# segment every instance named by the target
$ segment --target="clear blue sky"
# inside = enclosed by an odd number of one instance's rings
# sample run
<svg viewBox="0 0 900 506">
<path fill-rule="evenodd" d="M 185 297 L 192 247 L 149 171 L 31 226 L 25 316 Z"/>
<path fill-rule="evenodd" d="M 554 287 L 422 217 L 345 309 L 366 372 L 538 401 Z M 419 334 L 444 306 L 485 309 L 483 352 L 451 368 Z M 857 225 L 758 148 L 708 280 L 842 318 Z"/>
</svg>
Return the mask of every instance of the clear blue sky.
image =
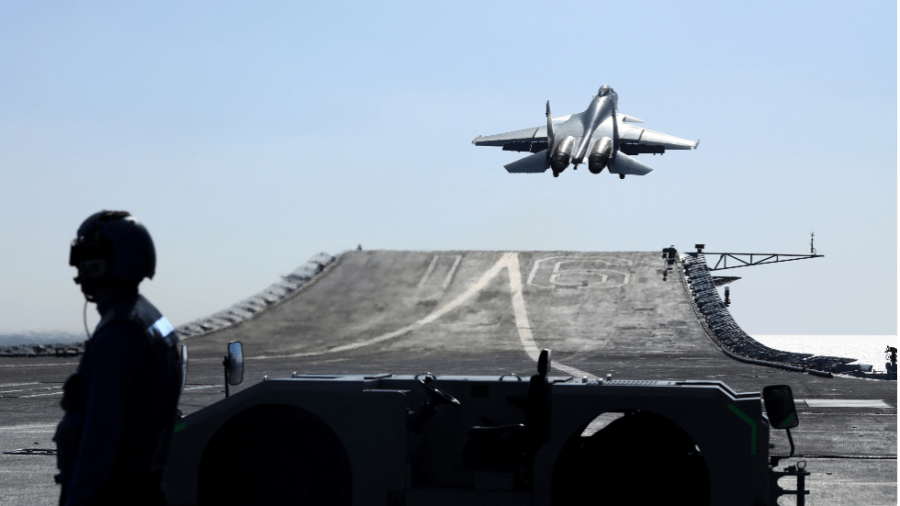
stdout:
<svg viewBox="0 0 900 506">
<path fill-rule="evenodd" d="M 83 299 L 67 264 L 69 243 L 82 219 L 101 209 L 128 209 L 150 229 L 158 251 L 157 277 L 141 289 L 176 325 L 215 312 L 266 287 L 320 251 L 336 254 L 361 243 L 365 249 L 655 251 L 672 244 L 683 250 L 703 241 L 713 251 L 805 253 L 813 230 L 822 259 L 730 271 L 745 278 L 732 286 L 732 315 L 751 334 L 897 334 L 897 10 L 895 2 L 706 2 L 597 2 L 580 2 L 90 2 L 1 2 L 0 16 L 0 331 L 80 330 Z M 702 141 L 698 150 L 639 158 L 657 169 L 647 176 L 626 178 L 567 171 L 560 176 L 508 175 L 502 166 L 520 155 L 469 144 L 474 137 L 541 125 L 546 99 L 557 116 L 582 111 L 601 84 L 610 84 L 619 94 L 621 112 L 643 119 L 647 128 Z"/>
</svg>

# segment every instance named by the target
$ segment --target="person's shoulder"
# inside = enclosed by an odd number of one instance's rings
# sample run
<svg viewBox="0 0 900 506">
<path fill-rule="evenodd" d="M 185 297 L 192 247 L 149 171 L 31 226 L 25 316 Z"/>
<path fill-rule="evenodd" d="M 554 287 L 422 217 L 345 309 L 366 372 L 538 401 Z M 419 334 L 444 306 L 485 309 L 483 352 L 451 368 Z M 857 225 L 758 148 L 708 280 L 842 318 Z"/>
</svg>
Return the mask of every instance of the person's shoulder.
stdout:
<svg viewBox="0 0 900 506">
<path fill-rule="evenodd" d="M 145 298 L 136 291 L 132 296 L 119 299 L 115 304 L 109 314 L 104 317 L 99 326 L 98 332 L 111 328 L 116 332 L 122 332 L 123 329 L 134 329 L 138 333 L 142 333 L 145 321 L 149 313 L 157 312 L 155 307 Z"/>
<path fill-rule="evenodd" d="M 92 348 L 99 348 L 119 345 L 122 337 L 140 337 L 143 333 L 138 323 L 127 319 L 120 319 L 111 321 L 96 331 L 92 337 L 93 344 Z"/>
<path fill-rule="evenodd" d="M 130 319 L 140 321 L 148 325 L 151 325 L 163 316 L 162 314 L 155 305 L 142 295 L 139 294 L 130 310 L 129 315 Z"/>
</svg>

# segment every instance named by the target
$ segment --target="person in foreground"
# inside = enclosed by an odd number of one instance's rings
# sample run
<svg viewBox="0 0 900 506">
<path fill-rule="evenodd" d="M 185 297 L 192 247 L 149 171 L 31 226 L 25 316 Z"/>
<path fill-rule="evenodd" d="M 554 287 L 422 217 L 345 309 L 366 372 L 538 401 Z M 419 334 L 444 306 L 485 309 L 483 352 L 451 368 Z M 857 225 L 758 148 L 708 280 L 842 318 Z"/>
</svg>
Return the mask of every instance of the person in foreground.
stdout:
<svg viewBox="0 0 900 506">
<path fill-rule="evenodd" d="M 65 413 L 52 440 L 57 442 L 59 474 L 54 477 L 61 487 L 60 506 L 103 505 L 166 505 L 166 500 L 161 478 L 168 456 L 182 383 L 180 358 L 176 348 L 179 337 L 167 319 L 137 291 L 142 278 L 152 278 L 155 271 L 155 252 L 152 240 L 145 227 L 126 211 L 101 211 L 87 218 L 80 227 L 71 246 L 69 264 L 78 268 L 77 282 L 88 301 L 96 303 L 102 319 L 85 345 L 85 352 L 77 369 L 66 381 L 61 405 Z"/>
</svg>

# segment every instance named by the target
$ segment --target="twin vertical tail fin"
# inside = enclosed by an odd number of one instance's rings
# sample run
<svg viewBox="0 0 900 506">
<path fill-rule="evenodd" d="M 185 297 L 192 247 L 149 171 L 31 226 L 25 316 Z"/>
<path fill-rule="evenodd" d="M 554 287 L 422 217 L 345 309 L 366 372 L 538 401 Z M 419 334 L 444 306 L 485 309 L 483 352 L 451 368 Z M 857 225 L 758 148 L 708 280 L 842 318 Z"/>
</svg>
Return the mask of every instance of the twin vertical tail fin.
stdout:
<svg viewBox="0 0 900 506">
<path fill-rule="evenodd" d="M 542 173 L 550 168 L 550 158 L 555 142 L 555 138 L 550 110 L 549 99 L 546 106 L 547 126 L 547 135 L 548 145 L 547 149 L 538 152 L 504 166 L 509 173 Z M 555 176 L 558 173 L 554 172 Z"/>
<path fill-rule="evenodd" d="M 548 149 L 547 148 L 548 153 L 552 153 L 555 142 L 555 138 L 551 116 L 549 100 L 548 99 L 546 107 L 547 127 Z"/>
<path fill-rule="evenodd" d="M 616 105 L 614 102 L 614 106 L 612 112 L 612 125 L 613 129 L 612 148 L 611 155 L 609 163 L 615 163 L 620 147 L 619 142 L 619 137 L 617 124 L 618 120 L 616 116 Z"/>
</svg>

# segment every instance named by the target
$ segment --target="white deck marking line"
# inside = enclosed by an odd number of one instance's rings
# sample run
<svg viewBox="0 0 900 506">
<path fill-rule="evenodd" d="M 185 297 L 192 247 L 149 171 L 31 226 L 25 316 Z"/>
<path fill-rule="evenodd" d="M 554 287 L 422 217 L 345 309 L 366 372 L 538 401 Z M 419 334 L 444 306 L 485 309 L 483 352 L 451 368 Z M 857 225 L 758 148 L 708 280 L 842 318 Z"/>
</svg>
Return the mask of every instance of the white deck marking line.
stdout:
<svg viewBox="0 0 900 506">
<path fill-rule="evenodd" d="M 531 285 L 536 274 L 540 266 L 540 263 L 546 259 L 542 259 L 534 262 L 533 267 L 529 275 L 527 280 L 527 284 Z"/>
<path fill-rule="evenodd" d="M 18 425 L 12 426 L 0 427 L 0 431 L 6 430 L 10 430 L 21 431 L 31 429 L 47 429 L 56 428 L 58 424 L 27 424 L 23 425 Z"/>
<path fill-rule="evenodd" d="M 431 274 L 434 269 L 437 262 L 440 256 L 435 255 L 426 271 L 418 284 L 417 288 L 422 288 Z"/>
<path fill-rule="evenodd" d="M 184 391 L 188 391 L 202 389 L 213 388 L 218 387 L 222 387 L 225 385 L 206 385 L 204 386 L 200 386 L 188 388 L 185 388 Z"/>
<path fill-rule="evenodd" d="M 20 398 L 28 398 L 40 396 L 56 395 L 60 395 L 64 392 L 62 391 L 58 392 L 40 394 L 38 394 L 23 396 L 18 397 Z"/>
<path fill-rule="evenodd" d="M 448 312 L 454 309 L 485 287 L 507 264 L 506 259 L 509 253 L 507 253 L 479 279 L 479 281 L 469 287 L 465 292 L 449 303 L 425 317 L 411 324 L 396 330 L 368 340 L 344 345 L 318 352 L 308 352 L 280 355 L 245 357 L 247 359 L 292 358 L 299 357 L 315 356 L 354 349 L 391 339 L 400 336 L 436 320 Z"/>
<path fill-rule="evenodd" d="M 30 363 L 31 361 L 30 359 L 28 362 L 24 362 L 20 364 L 8 364 L 0 365 L 0 368 L 7 368 L 26 367 L 28 368 L 37 367 L 68 366 L 70 367 L 77 366 L 77 363 L 66 362 L 62 361 L 53 363 L 36 364 Z"/>
<path fill-rule="evenodd" d="M 797 399 L 795 403 L 805 403 L 807 407 L 846 407 L 891 409 L 893 407 L 878 399 Z"/>
<path fill-rule="evenodd" d="M 889 486 L 896 487 L 897 482 L 869 482 L 846 480 L 830 480 L 830 478 L 828 482 L 820 482 L 816 483 L 817 488 L 821 486 L 834 486 L 832 487 L 851 485 L 870 485 Z"/>
<path fill-rule="evenodd" d="M 522 344 L 530 358 L 537 362 L 540 351 L 532 336 L 531 327 L 527 317 L 522 290 L 522 282 L 517 252 L 509 252 L 504 254 L 480 279 L 454 300 L 423 318 L 402 328 L 368 340 L 344 345 L 318 352 L 304 352 L 284 355 L 244 356 L 245 360 L 255 359 L 288 358 L 315 356 L 355 349 L 395 338 L 433 322 L 462 304 L 480 291 L 505 268 L 508 272 L 510 283 L 510 289 L 516 325 Z M 596 378 L 596 376 L 572 367 L 551 360 L 551 367 L 577 377 L 584 376 L 591 378 Z"/>
<path fill-rule="evenodd" d="M 505 257 L 507 265 L 510 283 L 510 290 L 512 294 L 512 304 L 515 316 L 515 320 L 520 339 L 525 350 L 532 360 L 537 361 L 540 355 L 540 350 L 533 339 L 532 328 L 528 319 L 523 296 L 520 269 L 517 253 L 507 253 Z M 596 376 L 569 366 L 553 361 L 551 356 L 551 367 L 565 372 L 573 376 L 586 376 L 590 378 L 596 378 Z"/>
<path fill-rule="evenodd" d="M 567 270 L 560 273 L 558 269 L 559 265 L 564 262 L 558 262 L 554 268 L 553 275 L 552 273 L 548 281 L 552 284 L 557 284 L 563 286 L 577 286 L 575 285 L 567 285 L 557 282 L 558 278 L 561 274 L 576 272 L 583 272 L 583 270 Z M 608 275 L 604 274 L 600 274 L 601 279 L 600 284 L 604 284 L 608 279 Z M 625 274 L 627 280 L 627 274 Z"/>
<path fill-rule="evenodd" d="M 533 267 L 526 282 L 527 284 L 544 288 L 551 288 L 553 286 L 537 284 L 533 282 L 537 272 L 541 266 L 540 264 L 546 260 L 561 259 L 566 259 L 556 264 L 554 271 L 555 273 L 559 264 L 564 263 L 589 260 L 599 260 L 608 264 L 612 264 L 618 262 L 623 262 L 630 266 L 634 264 L 631 260 L 615 257 L 598 257 L 600 256 L 588 257 L 556 256 L 551 257 L 547 257 L 534 261 Z M 630 275 L 619 271 L 615 271 L 611 269 L 601 269 L 625 275 L 624 282 L 620 285 L 612 285 L 604 288 L 616 288 L 629 283 Z M 575 269 L 570 272 L 581 271 L 583 270 Z"/>
<path fill-rule="evenodd" d="M 0 388 L 4 388 L 11 387 L 29 385 L 40 384 L 40 382 L 30 382 L 26 383 L 16 383 L 4 384 L 0 384 Z"/>
<path fill-rule="evenodd" d="M 449 272 L 444 280 L 442 284 L 442 289 L 447 289 L 457 268 L 461 260 L 461 255 L 456 255 L 454 262 Z"/>
</svg>

